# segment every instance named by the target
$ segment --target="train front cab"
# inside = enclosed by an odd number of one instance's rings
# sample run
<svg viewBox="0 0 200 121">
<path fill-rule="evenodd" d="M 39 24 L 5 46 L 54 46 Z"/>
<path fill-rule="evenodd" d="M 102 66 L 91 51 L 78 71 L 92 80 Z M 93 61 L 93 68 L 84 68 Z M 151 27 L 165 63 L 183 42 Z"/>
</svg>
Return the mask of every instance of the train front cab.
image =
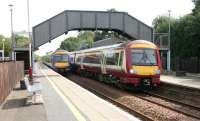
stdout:
<svg viewBox="0 0 200 121">
<path fill-rule="evenodd" d="M 150 87 L 159 85 L 160 83 L 161 64 L 160 59 L 159 50 L 153 43 L 144 41 L 145 42 L 141 42 L 141 41 L 137 43 L 137 41 L 132 44 L 129 44 L 126 50 L 126 55 L 127 59 L 126 62 L 127 70 L 127 74 L 125 79 L 124 82 L 135 86 L 136 87 Z"/>
<path fill-rule="evenodd" d="M 69 58 L 68 53 L 66 52 L 58 52 L 54 53 L 54 54 L 52 58 L 53 59 L 52 62 L 53 67 L 58 71 L 63 72 L 68 71 L 70 69 Z"/>
</svg>

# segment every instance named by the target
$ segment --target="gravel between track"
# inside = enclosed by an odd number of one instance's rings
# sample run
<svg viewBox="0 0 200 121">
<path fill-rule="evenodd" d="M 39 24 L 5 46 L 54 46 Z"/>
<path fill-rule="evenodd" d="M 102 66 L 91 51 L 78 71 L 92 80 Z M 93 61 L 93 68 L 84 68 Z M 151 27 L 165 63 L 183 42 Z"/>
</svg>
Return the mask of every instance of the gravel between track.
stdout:
<svg viewBox="0 0 200 121">
<path fill-rule="evenodd" d="M 137 92 L 132 92 L 132 94 L 128 93 L 127 92 L 117 88 L 107 85 L 103 83 L 98 82 L 93 79 L 86 78 L 71 74 L 70 74 L 66 77 L 68 78 L 74 82 L 79 84 L 83 86 L 84 87 L 89 86 L 94 88 L 94 89 L 103 93 L 128 106 L 139 111 L 140 112 L 151 117 L 156 121 L 198 121 L 198 120 L 184 115 L 168 109 L 149 102 L 141 99 L 135 96 L 134 95 L 134 94 L 137 95 Z"/>
</svg>

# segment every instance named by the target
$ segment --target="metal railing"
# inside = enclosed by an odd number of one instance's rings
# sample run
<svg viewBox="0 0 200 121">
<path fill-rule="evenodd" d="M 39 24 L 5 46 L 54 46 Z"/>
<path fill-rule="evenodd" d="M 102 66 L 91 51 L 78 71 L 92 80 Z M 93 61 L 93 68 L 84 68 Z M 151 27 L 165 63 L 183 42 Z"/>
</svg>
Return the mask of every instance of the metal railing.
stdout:
<svg viewBox="0 0 200 121">
<path fill-rule="evenodd" d="M 1 57 L 0 58 L 0 62 L 11 61 L 11 58 L 9 57 L 3 57 L 5 58 Z"/>
<path fill-rule="evenodd" d="M 22 80 L 24 77 L 24 62 L 20 61 L 12 61 L 8 62 L 1 62 L 0 65 L 0 104 L 4 103 L 3 102 L 10 93 L 15 86 L 17 82 L 18 81 Z"/>
</svg>

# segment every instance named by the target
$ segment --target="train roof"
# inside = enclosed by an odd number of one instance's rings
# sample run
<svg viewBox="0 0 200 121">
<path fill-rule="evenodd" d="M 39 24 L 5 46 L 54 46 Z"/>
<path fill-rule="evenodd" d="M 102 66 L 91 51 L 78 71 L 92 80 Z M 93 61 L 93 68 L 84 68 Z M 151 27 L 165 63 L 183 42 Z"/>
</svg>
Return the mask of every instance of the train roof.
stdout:
<svg viewBox="0 0 200 121">
<path fill-rule="evenodd" d="M 74 52 L 76 53 L 80 53 L 94 51 L 99 51 L 105 49 L 118 49 L 127 47 L 128 45 L 139 44 L 147 44 L 153 47 L 154 48 L 156 48 L 156 45 L 153 43 L 149 41 L 143 40 L 133 40 L 135 41 L 130 41 L 118 44 L 111 45 L 98 47 L 87 49 L 82 50 Z M 72 53 L 74 53 L 73 51 Z"/>
<path fill-rule="evenodd" d="M 65 50 L 57 50 L 52 54 L 55 55 L 59 55 L 68 54 L 69 52 Z"/>
<path fill-rule="evenodd" d="M 111 49 L 119 47 L 122 47 L 120 46 L 124 43 L 119 43 L 121 44 L 116 44 L 107 46 L 95 47 L 96 48 L 84 49 L 85 50 L 76 51 L 76 53 L 88 52 L 93 51 L 99 51 L 105 49 Z"/>
<path fill-rule="evenodd" d="M 155 44 L 149 41 L 143 40 L 136 40 L 134 41 L 133 41 L 128 44 L 130 48 L 145 48 L 143 47 L 148 48 L 152 48 L 156 49 L 157 47 Z"/>
<path fill-rule="evenodd" d="M 134 40 L 136 41 L 131 41 L 131 44 L 146 44 L 155 45 L 155 44 L 149 41 L 145 40 Z"/>
</svg>

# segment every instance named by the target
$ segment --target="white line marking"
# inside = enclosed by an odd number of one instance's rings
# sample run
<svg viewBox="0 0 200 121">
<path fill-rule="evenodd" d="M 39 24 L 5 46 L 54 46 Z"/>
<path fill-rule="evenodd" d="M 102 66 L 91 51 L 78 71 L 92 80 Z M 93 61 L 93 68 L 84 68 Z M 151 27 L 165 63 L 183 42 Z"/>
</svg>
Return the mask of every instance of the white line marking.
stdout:
<svg viewBox="0 0 200 121">
<path fill-rule="evenodd" d="M 60 89 L 53 83 L 51 79 L 49 79 L 49 77 L 45 74 L 43 70 L 40 71 L 45 75 L 45 76 L 55 90 L 60 96 L 63 100 L 65 103 L 69 108 L 75 116 L 75 118 L 79 121 L 86 121 L 86 118 L 85 120 L 84 116 L 81 115 L 81 114 L 75 106 L 68 100 L 66 96 L 64 96 L 64 95 Z"/>
</svg>

